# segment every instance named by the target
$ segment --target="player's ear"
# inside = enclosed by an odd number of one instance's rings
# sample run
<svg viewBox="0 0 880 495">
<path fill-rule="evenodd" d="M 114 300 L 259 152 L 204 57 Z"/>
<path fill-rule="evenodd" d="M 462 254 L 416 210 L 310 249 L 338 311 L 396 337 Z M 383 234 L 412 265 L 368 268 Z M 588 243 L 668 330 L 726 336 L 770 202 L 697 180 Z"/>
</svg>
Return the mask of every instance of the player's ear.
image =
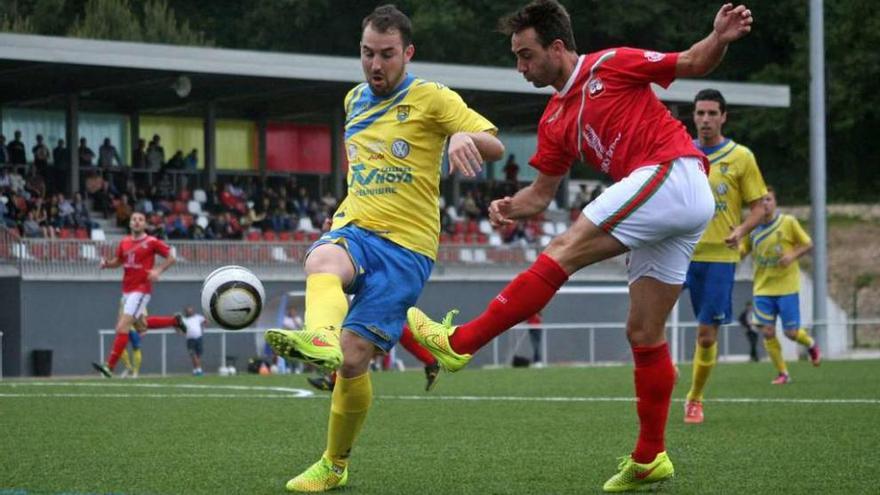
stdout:
<svg viewBox="0 0 880 495">
<path fill-rule="evenodd" d="M 415 50 L 414 44 L 410 44 L 404 49 L 404 53 L 405 61 L 406 63 L 411 62 L 410 61 L 414 54 Z"/>
</svg>

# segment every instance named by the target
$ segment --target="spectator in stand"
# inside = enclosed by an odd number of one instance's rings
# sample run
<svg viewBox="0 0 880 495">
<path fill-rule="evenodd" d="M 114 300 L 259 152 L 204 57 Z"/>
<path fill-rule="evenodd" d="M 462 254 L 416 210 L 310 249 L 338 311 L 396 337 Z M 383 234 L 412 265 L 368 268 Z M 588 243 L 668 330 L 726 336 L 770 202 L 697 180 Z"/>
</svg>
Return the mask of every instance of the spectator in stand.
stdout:
<svg viewBox="0 0 880 495">
<path fill-rule="evenodd" d="M 49 196 L 49 201 L 46 207 L 47 221 L 47 225 L 57 232 L 63 226 L 60 212 L 60 207 L 58 195 L 53 195 Z"/>
<path fill-rule="evenodd" d="M 72 205 L 74 212 L 73 217 L 75 226 L 79 228 L 87 228 L 89 229 L 93 226 L 87 206 L 83 200 L 81 193 L 75 193 Z"/>
<path fill-rule="evenodd" d="M 6 166 L 2 166 L 2 162 L 0 162 L 0 192 L 3 192 L 7 190 L 11 190 L 12 184 L 11 177 Z"/>
<path fill-rule="evenodd" d="M 6 145 L 6 138 L 4 134 L 0 134 L 0 165 L 8 164 L 9 160 L 8 157 L 8 153 Z"/>
<path fill-rule="evenodd" d="M 589 202 L 591 203 L 594 201 L 604 192 L 604 188 L 602 184 L 597 184 L 593 189 L 591 193 Z"/>
<path fill-rule="evenodd" d="M 24 165 L 27 163 L 26 156 L 26 149 L 24 144 L 21 140 L 22 133 L 19 129 L 14 132 L 14 139 L 8 143 L 7 148 L 6 146 L 9 163 L 13 165 Z"/>
<path fill-rule="evenodd" d="M 293 229 L 293 225 L 290 217 L 285 210 L 282 203 L 279 198 L 273 198 L 269 200 L 268 211 L 268 222 L 273 230 L 276 232 L 289 231 Z"/>
<path fill-rule="evenodd" d="M 52 151 L 53 165 L 56 170 L 63 171 L 69 167 L 69 152 L 63 139 L 58 139 L 56 147 Z"/>
<path fill-rule="evenodd" d="M 116 147 L 112 143 L 109 137 L 105 137 L 103 144 L 99 147 L 98 164 L 99 167 L 106 168 L 121 167 L 122 163 L 121 158 Z"/>
<path fill-rule="evenodd" d="M 86 138 L 81 137 L 78 151 L 79 155 L 79 165 L 81 166 L 90 167 L 94 165 L 93 162 L 95 155 L 93 151 L 88 147 Z"/>
<path fill-rule="evenodd" d="M 30 238 L 38 238 L 45 237 L 45 232 L 40 226 L 36 216 L 36 211 L 28 211 L 26 219 L 22 224 L 22 236 Z"/>
<path fill-rule="evenodd" d="M 152 171 L 159 171 L 165 163 L 165 156 L 164 149 L 160 143 L 160 137 L 157 133 L 153 137 L 147 149 L 146 160 L 148 169 Z"/>
<path fill-rule="evenodd" d="M 509 183 L 518 184 L 518 175 L 520 168 L 515 159 L 515 155 L 511 154 L 508 158 L 503 170 L 505 175 L 505 180 Z"/>
<path fill-rule="evenodd" d="M 152 200 L 150 196 L 145 189 L 141 189 L 138 195 L 139 199 L 136 203 L 135 210 L 144 212 L 148 217 L 154 210 L 154 205 Z"/>
<path fill-rule="evenodd" d="M 475 191 L 472 189 L 468 190 L 460 206 L 460 211 L 469 219 L 474 220 L 479 219 L 481 215 L 481 211 L 476 198 Z"/>
<path fill-rule="evenodd" d="M 126 194 L 122 194 L 115 206 L 115 213 L 116 223 L 118 227 L 124 227 L 128 226 L 133 210 L 128 197 Z"/>
<path fill-rule="evenodd" d="M 197 170 L 198 166 L 198 150 L 194 148 L 184 159 L 185 165 L 186 170 Z"/>
<path fill-rule="evenodd" d="M 71 227 L 76 225 L 75 215 L 76 211 L 70 200 L 65 197 L 62 193 L 57 193 L 58 203 L 58 215 L 60 221 L 58 227 Z"/>
<path fill-rule="evenodd" d="M 578 211 L 578 214 L 590 201 L 590 194 L 588 193 L 587 186 L 584 182 L 579 185 L 579 190 L 574 199 L 572 207 L 573 209 Z"/>
<path fill-rule="evenodd" d="M 252 229 L 261 230 L 266 230 L 263 223 L 266 218 L 265 208 L 261 204 L 259 207 L 255 206 L 253 201 L 248 201 L 246 213 L 241 217 L 241 225 L 244 230 Z"/>
<path fill-rule="evenodd" d="M 311 208 L 311 202 L 306 187 L 300 186 L 298 189 L 297 196 L 293 199 L 294 207 L 294 213 L 301 218 L 305 216 L 311 217 L 314 212 Z"/>
<path fill-rule="evenodd" d="M 38 197 L 42 198 L 46 196 L 46 184 L 42 176 L 34 168 L 30 173 L 27 179 L 25 186 L 32 196 Z"/>
<path fill-rule="evenodd" d="M 14 214 L 8 205 L 12 202 L 7 195 L 0 195 L 0 227 L 3 227 L 11 229 L 16 228 L 17 224 L 14 218 Z"/>
<path fill-rule="evenodd" d="M 49 147 L 45 145 L 42 135 L 38 134 L 36 137 L 36 144 L 32 149 L 33 161 L 36 171 L 42 176 L 48 180 L 50 179 L 48 172 L 50 153 Z"/>
<path fill-rule="evenodd" d="M 37 196 L 31 209 L 30 209 L 29 213 L 33 213 L 34 219 L 38 224 L 42 232 L 42 237 L 47 238 L 55 238 L 55 233 L 54 229 L 49 223 L 48 212 L 48 208 L 45 204 L 42 196 Z"/>
<path fill-rule="evenodd" d="M 139 170 L 147 170 L 147 158 L 146 141 L 142 137 L 138 142 L 136 146 L 132 151 L 131 164 L 132 169 Z"/>
<path fill-rule="evenodd" d="M 165 169 L 176 170 L 184 170 L 185 166 L 184 158 L 182 150 L 177 150 L 175 153 L 166 165 Z"/>
</svg>

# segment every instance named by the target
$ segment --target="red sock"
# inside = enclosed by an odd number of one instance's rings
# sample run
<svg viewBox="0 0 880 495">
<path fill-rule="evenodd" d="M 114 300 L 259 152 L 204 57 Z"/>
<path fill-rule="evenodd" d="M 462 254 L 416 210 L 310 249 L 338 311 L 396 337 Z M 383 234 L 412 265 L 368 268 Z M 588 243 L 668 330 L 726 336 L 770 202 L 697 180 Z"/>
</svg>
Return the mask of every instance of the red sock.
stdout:
<svg viewBox="0 0 880 495">
<path fill-rule="evenodd" d="M 148 329 L 153 329 L 173 327 L 176 323 L 176 318 L 173 316 L 148 316 L 146 319 Z"/>
<path fill-rule="evenodd" d="M 338 372 L 334 371 L 328 377 L 330 382 L 335 386 L 335 385 L 337 378 L 337 373 Z"/>
<path fill-rule="evenodd" d="M 454 334 L 450 337 L 450 344 L 457 353 L 472 354 L 501 333 L 536 313 L 546 305 L 568 278 L 567 274 L 558 263 L 547 255 L 541 254 L 532 266 L 526 271 L 521 273 L 496 296 L 481 315 L 467 323 L 458 327 Z"/>
<path fill-rule="evenodd" d="M 437 361 L 431 353 L 416 342 L 408 325 L 404 324 L 403 329 L 403 333 L 399 341 L 402 346 L 409 352 L 424 364 L 427 366 L 434 365 Z"/>
<path fill-rule="evenodd" d="M 664 438 L 671 397 L 675 380 L 675 369 L 670 356 L 667 343 L 651 347 L 632 347 L 635 364 L 634 372 L 638 414 L 640 423 L 639 437 L 631 457 L 638 463 L 651 463 L 657 454 L 665 450 Z"/>
<path fill-rule="evenodd" d="M 114 369 L 122 353 L 125 349 L 129 340 L 129 336 L 127 332 L 125 333 L 116 333 L 113 343 L 112 349 L 107 362 L 108 367 L 112 370 Z"/>
</svg>

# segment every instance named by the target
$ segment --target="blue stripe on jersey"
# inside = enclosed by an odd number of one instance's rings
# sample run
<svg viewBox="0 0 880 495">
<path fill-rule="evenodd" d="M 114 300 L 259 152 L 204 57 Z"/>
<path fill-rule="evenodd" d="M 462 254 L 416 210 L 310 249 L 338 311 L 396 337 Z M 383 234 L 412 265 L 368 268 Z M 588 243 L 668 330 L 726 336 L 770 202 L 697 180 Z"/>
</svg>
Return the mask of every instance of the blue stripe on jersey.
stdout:
<svg viewBox="0 0 880 495">
<path fill-rule="evenodd" d="M 374 104 L 378 103 L 392 97 L 395 97 L 388 105 L 358 122 L 346 127 L 344 140 L 347 140 L 359 132 L 365 129 L 388 112 L 393 107 L 405 98 L 408 94 L 408 90 L 415 78 L 408 75 L 406 79 L 395 92 L 390 95 L 383 97 L 372 102 Z"/>
<path fill-rule="evenodd" d="M 777 215 L 777 217 L 763 228 L 759 232 L 755 234 L 753 241 L 753 246 L 757 247 L 758 245 L 775 231 L 781 226 L 782 215 Z"/>
<path fill-rule="evenodd" d="M 712 146 L 705 146 L 705 147 L 701 145 L 698 139 L 693 140 L 694 145 L 707 156 L 711 154 L 716 152 L 721 149 L 730 142 L 730 138 L 725 138 L 720 144 Z"/>
<path fill-rule="evenodd" d="M 368 91 L 369 85 L 366 83 L 362 83 L 356 87 L 348 106 L 346 109 L 346 124 L 362 112 L 369 108 L 368 102 L 369 104 L 371 92 Z M 354 109 L 360 109 L 357 111 Z"/>
<path fill-rule="evenodd" d="M 721 155 L 712 159 L 710 159 L 710 164 L 714 163 L 720 160 L 732 152 L 732 151 L 739 145 L 735 144 L 728 151 Z"/>
</svg>

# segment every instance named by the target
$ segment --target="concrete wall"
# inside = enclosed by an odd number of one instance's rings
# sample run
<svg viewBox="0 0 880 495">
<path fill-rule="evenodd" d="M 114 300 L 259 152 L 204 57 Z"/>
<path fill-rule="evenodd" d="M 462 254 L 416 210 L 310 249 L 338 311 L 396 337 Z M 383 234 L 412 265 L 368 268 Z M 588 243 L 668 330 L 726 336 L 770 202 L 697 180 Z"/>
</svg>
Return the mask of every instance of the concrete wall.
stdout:
<svg viewBox="0 0 880 495">
<path fill-rule="evenodd" d="M 15 278 L 0 278 L 0 298 L 3 310 L 0 314 L 0 329 L 4 334 L 4 376 L 30 376 L 33 368 L 32 353 L 37 349 L 53 350 L 53 375 L 85 375 L 93 373 L 90 362 L 105 359 L 99 352 L 98 329 L 110 329 L 115 325 L 120 289 L 119 282 L 93 282 L 25 281 Z M 427 286 L 418 304 L 431 315 L 440 318 L 450 307 L 461 309 L 460 321 L 465 321 L 481 312 L 489 301 L 505 286 L 505 281 L 432 281 Z M 626 295 L 558 295 L 545 310 L 545 323 L 595 322 L 624 322 L 628 308 Z M 169 314 L 181 310 L 186 304 L 199 305 L 200 282 L 168 282 L 159 283 L 148 308 L 151 314 Z M 548 333 L 548 354 L 551 361 L 586 361 L 589 355 L 588 334 L 584 330 L 561 330 Z M 596 331 L 595 359 L 602 361 L 630 360 L 629 351 L 623 330 Z M 268 305 L 260 321 L 261 326 L 277 325 L 277 301 L 285 292 L 303 289 L 303 282 L 266 282 Z M 239 370 L 243 369 L 248 357 L 259 354 L 258 342 L 253 335 L 227 332 L 227 355 L 237 356 Z M 503 335 L 498 341 L 499 359 L 507 364 L 514 353 L 531 357 L 531 347 L 522 330 Z M 190 369 L 183 336 L 167 336 L 169 373 L 186 373 Z M 158 373 L 161 369 L 161 337 L 149 334 L 144 340 L 143 373 Z M 214 372 L 221 363 L 219 336 L 208 336 L 205 343 L 205 369 Z M 746 282 L 738 282 L 735 290 L 734 310 L 737 314 L 749 296 L 751 285 Z M 739 329 L 731 329 L 731 353 L 747 354 L 747 342 Z M 485 347 L 475 358 L 475 365 L 490 364 L 494 358 L 491 347 Z M 680 306 L 680 321 L 692 321 L 693 317 L 686 292 Z M 689 360 L 693 347 L 693 330 L 687 336 L 684 348 Z M 418 365 L 405 351 L 400 351 L 399 356 L 409 367 Z M 109 347 L 112 337 L 104 337 L 105 349 Z"/>
</svg>

